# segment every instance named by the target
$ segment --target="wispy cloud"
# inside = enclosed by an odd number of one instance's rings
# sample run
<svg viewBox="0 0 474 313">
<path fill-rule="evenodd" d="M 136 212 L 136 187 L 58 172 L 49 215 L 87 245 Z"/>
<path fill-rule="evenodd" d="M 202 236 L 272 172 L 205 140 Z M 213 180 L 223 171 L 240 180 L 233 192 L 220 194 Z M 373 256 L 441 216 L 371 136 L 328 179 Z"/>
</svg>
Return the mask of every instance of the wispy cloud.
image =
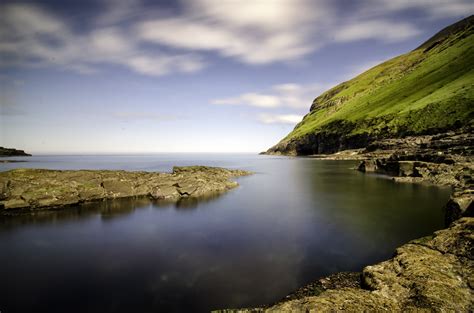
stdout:
<svg viewBox="0 0 474 313">
<path fill-rule="evenodd" d="M 104 10 L 95 16 L 84 18 L 81 30 L 68 18 L 59 16 L 39 5 L 24 3 L 13 3 L 0 5 L 0 66 L 29 66 L 36 67 L 53 66 L 88 74 L 101 70 L 101 65 L 117 65 L 140 74 L 157 76 L 180 72 L 185 73 L 200 71 L 209 64 L 209 52 L 247 64 L 254 65 L 299 61 L 320 48 L 335 43 L 371 40 L 394 42 L 406 40 L 420 34 L 421 30 L 411 23 L 399 22 L 392 15 L 407 10 L 418 10 L 428 18 L 439 18 L 468 15 L 474 13 L 474 3 L 470 0 L 397 0 L 387 1 L 371 0 L 353 5 L 351 14 L 341 15 L 341 2 L 325 0 L 289 0 L 261 1 L 235 0 L 230 1 L 208 0 L 181 0 L 179 10 L 171 10 L 162 6 L 145 4 L 138 0 L 123 1 L 101 0 Z"/>
<path fill-rule="evenodd" d="M 204 65 L 199 56 L 186 52 L 173 54 L 157 51 L 150 52 L 141 48 L 139 43 L 123 27 L 111 26 L 104 26 L 93 29 L 87 33 L 77 33 L 61 18 L 50 13 L 38 6 L 30 4 L 9 4 L 1 7 L 2 17 L 0 24 L 0 58 L 4 60 L 1 65 L 48 66 L 56 66 L 82 73 L 92 73 L 97 71 L 97 66 L 103 64 L 112 64 L 119 65 L 141 74 L 159 76 L 174 72 L 192 72 L 201 69 Z"/>
<path fill-rule="evenodd" d="M 314 84 L 302 85 L 290 83 L 271 86 L 271 89 L 261 92 L 256 92 L 246 93 L 236 96 L 227 98 L 215 99 L 211 101 L 212 104 L 223 105 L 243 105 L 269 109 L 273 108 L 282 107 L 297 109 L 307 108 L 315 97 L 329 87 L 329 84 Z"/>
<path fill-rule="evenodd" d="M 344 25 L 336 30 L 334 33 L 335 40 L 341 42 L 358 41 L 368 39 L 374 39 L 389 42 L 396 42 L 405 40 L 417 35 L 422 32 L 414 26 L 408 23 L 398 23 L 385 20 L 372 20 L 370 21 L 362 21 L 354 24 Z"/>
<path fill-rule="evenodd" d="M 264 108 L 272 108 L 280 106 L 281 102 L 279 98 L 276 96 L 264 94 L 254 93 L 246 93 L 236 97 L 232 97 L 228 98 L 218 99 L 211 101 L 212 104 L 227 105 L 246 105 Z"/>
<path fill-rule="evenodd" d="M 303 115 L 291 114 L 275 114 L 263 113 L 258 116 L 258 120 L 263 123 L 266 124 L 295 124 L 301 121 L 303 117 Z"/>
<path fill-rule="evenodd" d="M 135 30 L 138 38 L 144 40 L 177 48 L 195 51 L 205 50 L 214 51 L 225 57 L 231 57 L 248 64 L 263 64 L 281 61 L 290 61 L 303 56 L 315 50 L 318 45 L 311 40 L 312 35 L 319 30 L 317 21 L 321 23 L 329 18 L 331 8 L 326 1 L 293 0 L 263 1 L 250 1 L 244 0 L 222 1 L 194 0 L 184 2 L 184 12 L 181 16 L 168 18 L 155 18 L 137 24 Z"/>
</svg>

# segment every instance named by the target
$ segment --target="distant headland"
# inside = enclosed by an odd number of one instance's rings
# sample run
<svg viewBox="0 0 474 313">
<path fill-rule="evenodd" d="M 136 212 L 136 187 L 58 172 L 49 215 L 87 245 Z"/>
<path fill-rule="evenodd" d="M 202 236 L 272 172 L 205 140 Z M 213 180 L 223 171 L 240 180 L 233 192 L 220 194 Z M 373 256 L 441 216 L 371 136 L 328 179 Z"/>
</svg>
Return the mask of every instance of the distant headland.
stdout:
<svg viewBox="0 0 474 313">
<path fill-rule="evenodd" d="M 32 155 L 27 153 L 23 150 L 16 150 L 18 149 L 0 147 L 0 157 L 5 156 L 30 156 Z"/>
</svg>

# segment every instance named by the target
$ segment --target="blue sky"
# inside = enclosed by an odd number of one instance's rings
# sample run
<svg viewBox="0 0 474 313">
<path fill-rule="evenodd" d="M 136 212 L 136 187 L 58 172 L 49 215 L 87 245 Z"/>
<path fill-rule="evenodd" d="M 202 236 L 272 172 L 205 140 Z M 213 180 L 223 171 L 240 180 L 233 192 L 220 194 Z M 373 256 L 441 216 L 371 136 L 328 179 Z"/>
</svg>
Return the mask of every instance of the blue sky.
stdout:
<svg viewBox="0 0 474 313">
<path fill-rule="evenodd" d="M 329 87 L 348 79 L 382 61 L 413 49 L 440 29 L 474 12 L 474 2 L 469 0 L 368 0 L 364 1 L 332 0 L 221 0 L 143 1 L 136 0 L 34 1 L 4 1 L 0 7 L 0 145 L 24 149 L 33 153 L 143 153 L 166 152 L 259 152 L 267 149 L 287 134 L 309 109 L 313 99 Z"/>
</svg>

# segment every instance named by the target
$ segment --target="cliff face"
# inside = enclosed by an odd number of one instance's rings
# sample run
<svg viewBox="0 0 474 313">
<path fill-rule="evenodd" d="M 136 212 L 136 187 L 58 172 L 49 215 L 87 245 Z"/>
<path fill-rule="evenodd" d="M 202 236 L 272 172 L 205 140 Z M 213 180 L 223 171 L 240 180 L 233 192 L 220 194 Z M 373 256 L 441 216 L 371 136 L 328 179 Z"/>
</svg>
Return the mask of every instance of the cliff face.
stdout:
<svg viewBox="0 0 474 313">
<path fill-rule="evenodd" d="M 305 155 L 337 152 L 341 150 L 365 147 L 375 140 L 404 137 L 410 135 L 424 135 L 458 129 L 462 127 L 472 127 L 474 118 L 474 15 L 444 29 L 414 50 L 378 65 L 349 81 L 344 82 L 322 94 L 313 101 L 310 111 L 282 141 L 266 152 L 272 154 Z"/>
</svg>

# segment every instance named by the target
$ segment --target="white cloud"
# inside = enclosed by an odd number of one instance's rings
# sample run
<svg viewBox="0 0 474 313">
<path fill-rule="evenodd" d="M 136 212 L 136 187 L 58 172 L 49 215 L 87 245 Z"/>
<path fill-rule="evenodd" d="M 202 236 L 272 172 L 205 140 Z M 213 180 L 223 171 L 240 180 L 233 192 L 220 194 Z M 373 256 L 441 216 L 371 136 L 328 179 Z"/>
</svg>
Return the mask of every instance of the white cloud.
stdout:
<svg viewBox="0 0 474 313">
<path fill-rule="evenodd" d="M 327 89 L 331 85 L 327 84 L 314 84 L 300 85 L 291 83 L 285 84 L 275 85 L 265 92 L 259 92 L 245 93 L 238 96 L 212 100 L 211 103 L 221 105 L 243 105 L 266 108 L 286 107 L 296 109 L 304 109 L 308 108 L 315 97 Z"/>
<path fill-rule="evenodd" d="M 301 121 L 303 117 L 303 115 L 290 114 L 271 114 L 266 113 L 258 115 L 258 119 L 259 121 L 265 124 L 295 124 Z"/>
<path fill-rule="evenodd" d="M 221 99 L 217 99 L 212 101 L 213 104 L 230 105 L 246 105 L 264 108 L 272 108 L 280 106 L 280 100 L 277 96 L 255 93 L 246 93 L 237 97 Z"/>
<path fill-rule="evenodd" d="M 141 74 L 157 76 L 178 72 L 195 72 L 207 66 L 204 52 L 213 52 L 249 65 L 297 61 L 320 48 L 334 42 L 348 42 L 372 39 L 389 42 L 403 41 L 419 34 L 420 30 L 413 23 L 396 22 L 392 15 L 401 14 L 406 10 L 418 10 L 429 18 L 438 18 L 468 15 L 474 13 L 474 3 L 470 0 L 393 0 L 389 1 L 369 0 L 353 7 L 349 15 L 342 14 L 342 9 L 334 1 L 326 0 L 232 0 L 228 1 L 210 0 L 181 0 L 179 10 L 171 11 L 155 5 L 145 5 L 139 0 L 122 1 L 118 0 L 102 0 L 104 12 L 81 21 L 83 31 L 78 31 L 67 18 L 54 15 L 38 5 L 14 3 L 0 5 L 0 66 L 54 66 L 83 73 L 95 73 L 102 64 L 118 65 Z M 286 102 L 297 102 L 288 98 Z"/>
<path fill-rule="evenodd" d="M 264 64 L 279 61 L 291 61 L 303 56 L 315 50 L 317 46 L 311 39 L 312 35 L 318 30 L 316 21 L 326 19 L 329 8 L 324 1 L 290 0 L 278 0 L 270 3 L 266 1 L 248 1 L 244 0 L 222 1 L 195 0 L 185 2 L 185 13 L 177 17 L 157 18 L 138 23 L 135 29 L 138 38 L 147 41 L 177 48 L 195 51 L 204 50 L 216 51 L 223 56 L 235 58 L 245 63 L 256 64 Z"/>
<path fill-rule="evenodd" d="M 335 40 L 341 42 L 358 41 L 368 39 L 374 39 L 382 41 L 391 42 L 403 41 L 403 40 L 411 38 L 419 34 L 420 30 L 408 23 L 397 23 L 385 20 L 372 20 L 370 21 L 362 21 L 354 24 L 344 25 L 336 30 L 334 34 Z"/>
<path fill-rule="evenodd" d="M 157 76 L 175 72 L 193 72 L 199 70 L 205 66 L 202 58 L 189 52 L 179 53 L 149 52 L 141 47 L 139 42 L 133 39 L 125 28 L 110 26 L 102 26 L 94 29 L 84 34 L 76 33 L 60 18 L 47 12 L 36 5 L 16 4 L 10 4 L 0 8 L 3 13 L 0 23 L 0 66 L 16 65 L 31 66 L 55 66 L 81 73 L 89 74 L 96 72 L 100 64 L 112 64 L 119 65 L 141 74 Z"/>
</svg>

